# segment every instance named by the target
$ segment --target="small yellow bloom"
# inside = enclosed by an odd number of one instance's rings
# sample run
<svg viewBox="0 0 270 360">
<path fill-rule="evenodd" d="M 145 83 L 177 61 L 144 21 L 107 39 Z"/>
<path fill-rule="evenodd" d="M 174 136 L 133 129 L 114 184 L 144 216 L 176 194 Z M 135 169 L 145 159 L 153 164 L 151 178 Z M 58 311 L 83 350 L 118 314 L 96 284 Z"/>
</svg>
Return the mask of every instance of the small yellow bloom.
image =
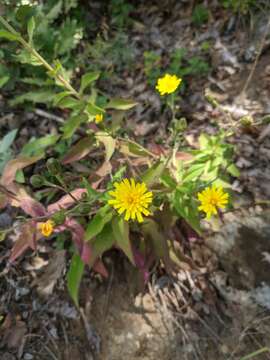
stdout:
<svg viewBox="0 0 270 360">
<path fill-rule="evenodd" d="M 49 237 L 52 233 L 54 229 L 54 222 L 51 220 L 46 220 L 48 221 L 39 224 L 38 227 L 42 234 L 43 235 L 46 237 Z"/>
<path fill-rule="evenodd" d="M 97 114 L 95 117 L 95 123 L 98 124 L 102 122 L 103 120 L 103 114 Z"/>
<path fill-rule="evenodd" d="M 111 205 L 117 210 L 120 215 L 125 212 L 125 217 L 123 218 L 127 221 L 130 219 L 135 220 L 136 218 L 139 223 L 143 222 L 143 218 L 142 214 L 146 216 L 150 216 L 150 211 L 147 209 L 152 202 L 153 195 L 152 192 L 149 192 L 144 182 L 140 183 L 135 183 L 135 181 L 132 177 L 131 179 L 125 179 L 120 182 L 114 184 L 115 190 L 108 193 L 115 199 L 110 199 L 107 203 Z"/>
<path fill-rule="evenodd" d="M 182 81 L 182 79 L 177 77 L 176 75 L 165 74 L 162 78 L 159 78 L 157 83 L 156 88 L 159 92 L 161 96 L 165 95 L 166 94 L 170 94 L 176 91 L 176 90 Z"/>
<path fill-rule="evenodd" d="M 228 203 L 228 193 L 224 192 L 223 188 L 213 185 L 212 187 L 208 187 L 205 189 L 200 193 L 198 193 L 198 198 L 201 203 L 201 205 L 197 208 L 200 210 L 205 212 L 206 214 L 207 219 L 210 219 L 212 215 L 216 215 L 217 213 L 217 208 L 224 209 L 225 207 Z"/>
</svg>

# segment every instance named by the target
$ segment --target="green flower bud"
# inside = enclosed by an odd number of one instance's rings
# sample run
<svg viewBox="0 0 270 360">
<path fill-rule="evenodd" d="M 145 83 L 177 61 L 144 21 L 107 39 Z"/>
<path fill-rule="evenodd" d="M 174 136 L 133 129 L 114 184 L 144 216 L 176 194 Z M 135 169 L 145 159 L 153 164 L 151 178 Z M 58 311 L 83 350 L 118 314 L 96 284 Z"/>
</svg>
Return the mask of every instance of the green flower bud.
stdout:
<svg viewBox="0 0 270 360">
<path fill-rule="evenodd" d="M 51 220 L 53 221 L 56 226 L 59 225 L 63 224 L 65 222 L 66 218 L 66 216 L 64 210 L 61 210 L 55 213 L 51 216 Z"/>
<path fill-rule="evenodd" d="M 90 213 L 90 212 L 92 208 L 92 206 L 91 205 L 86 203 L 84 205 L 82 202 L 78 208 L 79 213 L 83 214 L 87 214 Z"/>
<path fill-rule="evenodd" d="M 249 115 L 245 115 L 247 116 L 243 116 L 240 120 L 241 124 L 244 126 L 252 126 L 254 122 L 253 117 Z"/>
<path fill-rule="evenodd" d="M 30 178 L 30 182 L 33 187 L 38 188 L 44 185 L 44 178 L 42 176 L 38 175 L 34 175 Z"/>
<path fill-rule="evenodd" d="M 62 169 L 60 162 L 56 159 L 52 158 L 50 159 L 48 159 L 46 165 L 48 169 L 49 172 L 53 175 L 57 175 L 61 173 Z"/>
</svg>

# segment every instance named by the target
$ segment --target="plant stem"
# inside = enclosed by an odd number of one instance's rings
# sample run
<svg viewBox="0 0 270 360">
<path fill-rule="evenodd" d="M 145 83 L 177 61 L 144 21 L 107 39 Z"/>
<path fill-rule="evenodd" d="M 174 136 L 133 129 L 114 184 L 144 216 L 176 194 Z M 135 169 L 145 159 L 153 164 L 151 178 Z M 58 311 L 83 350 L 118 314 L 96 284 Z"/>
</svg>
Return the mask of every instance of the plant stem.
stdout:
<svg viewBox="0 0 270 360">
<path fill-rule="evenodd" d="M 71 92 L 76 98 L 81 99 L 81 97 L 79 93 L 74 89 L 70 83 L 59 74 L 56 73 L 54 68 L 28 43 L 24 40 L 24 38 L 11 26 L 0 14 L 0 21 L 5 28 L 14 35 L 18 36 L 18 40 L 26 50 L 30 52 L 35 58 L 39 60 L 41 64 L 59 80 L 67 90 Z"/>
</svg>

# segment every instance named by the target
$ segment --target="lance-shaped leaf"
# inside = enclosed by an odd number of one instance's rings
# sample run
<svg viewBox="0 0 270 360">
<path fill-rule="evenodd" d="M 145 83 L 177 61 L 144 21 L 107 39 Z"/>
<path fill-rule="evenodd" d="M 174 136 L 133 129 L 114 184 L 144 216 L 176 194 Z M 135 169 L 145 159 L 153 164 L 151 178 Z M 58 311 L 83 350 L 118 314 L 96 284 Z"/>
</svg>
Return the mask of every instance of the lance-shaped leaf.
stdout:
<svg viewBox="0 0 270 360">
<path fill-rule="evenodd" d="M 79 91 L 81 95 L 87 87 L 92 83 L 98 79 L 100 75 L 100 72 L 89 72 L 85 74 L 84 74 L 81 79 L 80 89 Z"/>
<path fill-rule="evenodd" d="M 118 216 L 117 216 L 113 218 L 112 223 L 112 227 L 115 240 L 117 244 L 127 256 L 133 265 L 135 265 L 131 246 L 129 236 L 129 227 L 128 222 L 123 219 L 122 217 Z"/>
<path fill-rule="evenodd" d="M 29 41 L 29 43 L 32 43 L 33 39 L 33 37 L 34 31 L 36 26 L 34 17 L 32 16 L 28 22 L 27 25 L 27 29 Z"/>
<path fill-rule="evenodd" d="M 11 41 L 18 41 L 20 39 L 20 35 L 18 34 L 14 34 L 8 31 L 4 30 L 0 30 L 0 38 L 4 38 Z"/>
<path fill-rule="evenodd" d="M 183 217 L 192 228 L 200 235 L 201 233 L 200 222 L 200 218 L 198 209 L 198 205 L 191 195 L 187 194 L 183 194 L 181 191 L 177 190 L 175 193 L 175 195 L 173 203 L 176 210 L 179 215 Z"/>
<path fill-rule="evenodd" d="M 138 104 L 139 103 L 132 101 L 134 100 L 116 98 L 115 99 L 111 99 L 107 105 L 106 106 L 107 109 L 125 110 L 128 110 L 132 108 Z"/>
<path fill-rule="evenodd" d="M 74 302 L 77 307 L 79 306 L 78 301 L 78 294 L 81 281 L 85 265 L 78 254 L 74 253 L 72 258 L 70 267 L 67 276 L 67 285 L 69 293 Z"/>
<path fill-rule="evenodd" d="M 113 235 L 112 226 L 110 223 L 107 223 L 102 230 L 96 237 L 91 244 L 93 253 L 93 257 L 90 260 L 89 266 L 93 266 L 95 259 L 103 255 L 104 252 L 112 248 L 115 242 L 114 233 Z"/>
<path fill-rule="evenodd" d="M 94 138 L 91 136 L 87 136 L 78 141 L 76 144 L 71 147 L 71 148 L 63 158 L 61 162 L 63 163 L 61 164 L 67 164 L 71 163 L 75 161 L 78 161 L 86 156 L 92 149 L 94 142 Z"/>
<path fill-rule="evenodd" d="M 149 186 L 153 184 L 158 181 L 162 174 L 165 169 L 165 165 L 166 166 L 164 162 L 158 162 L 155 164 L 146 171 L 141 177 L 142 180 Z"/>
<path fill-rule="evenodd" d="M 106 205 L 104 207 L 100 209 L 90 221 L 86 229 L 84 240 L 87 241 L 91 240 L 94 237 L 101 232 L 105 225 L 107 223 L 111 220 L 112 216 L 112 212 L 110 208 Z"/>
<path fill-rule="evenodd" d="M 79 115 L 71 116 L 65 123 L 63 127 L 63 138 L 66 139 L 70 138 L 83 122 L 87 121 L 87 115 L 83 114 L 81 114 Z"/>
<path fill-rule="evenodd" d="M 21 155 L 30 156 L 44 155 L 44 150 L 48 147 L 53 145 L 56 143 L 60 136 L 58 135 L 48 135 L 29 142 L 25 145 L 24 146 L 21 152 Z"/>
</svg>

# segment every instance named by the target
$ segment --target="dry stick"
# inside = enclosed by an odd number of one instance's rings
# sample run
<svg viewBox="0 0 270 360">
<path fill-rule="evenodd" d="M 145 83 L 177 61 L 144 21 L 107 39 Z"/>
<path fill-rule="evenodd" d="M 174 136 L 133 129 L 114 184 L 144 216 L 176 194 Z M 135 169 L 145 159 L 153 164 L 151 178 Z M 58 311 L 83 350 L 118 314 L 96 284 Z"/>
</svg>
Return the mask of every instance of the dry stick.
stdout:
<svg viewBox="0 0 270 360">
<path fill-rule="evenodd" d="M 59 123 L 63 124 L 65 122 L 64 118 L 58 116 L 54 114 L 48 113 L 48 112 L 41 109 L 35 109 L 34 113 L 39 116 L 46 118 L 50 120 L 53 120 Z"/>
<path fill-rule="evenodd" d="M 243 88 L 240 94 L 240 98 L 244 98 L 243 97 L 251 81 L 254 74 L 255 69 L 258 63 L 258 61 L 261 55 L 265 43 L 266 37 L 268 33 L 270 25 L 270 17 L 269 17 L 266 28 L 265 32 L 261 41 L 260 46 L 251 70 Z"/>
</svg>

